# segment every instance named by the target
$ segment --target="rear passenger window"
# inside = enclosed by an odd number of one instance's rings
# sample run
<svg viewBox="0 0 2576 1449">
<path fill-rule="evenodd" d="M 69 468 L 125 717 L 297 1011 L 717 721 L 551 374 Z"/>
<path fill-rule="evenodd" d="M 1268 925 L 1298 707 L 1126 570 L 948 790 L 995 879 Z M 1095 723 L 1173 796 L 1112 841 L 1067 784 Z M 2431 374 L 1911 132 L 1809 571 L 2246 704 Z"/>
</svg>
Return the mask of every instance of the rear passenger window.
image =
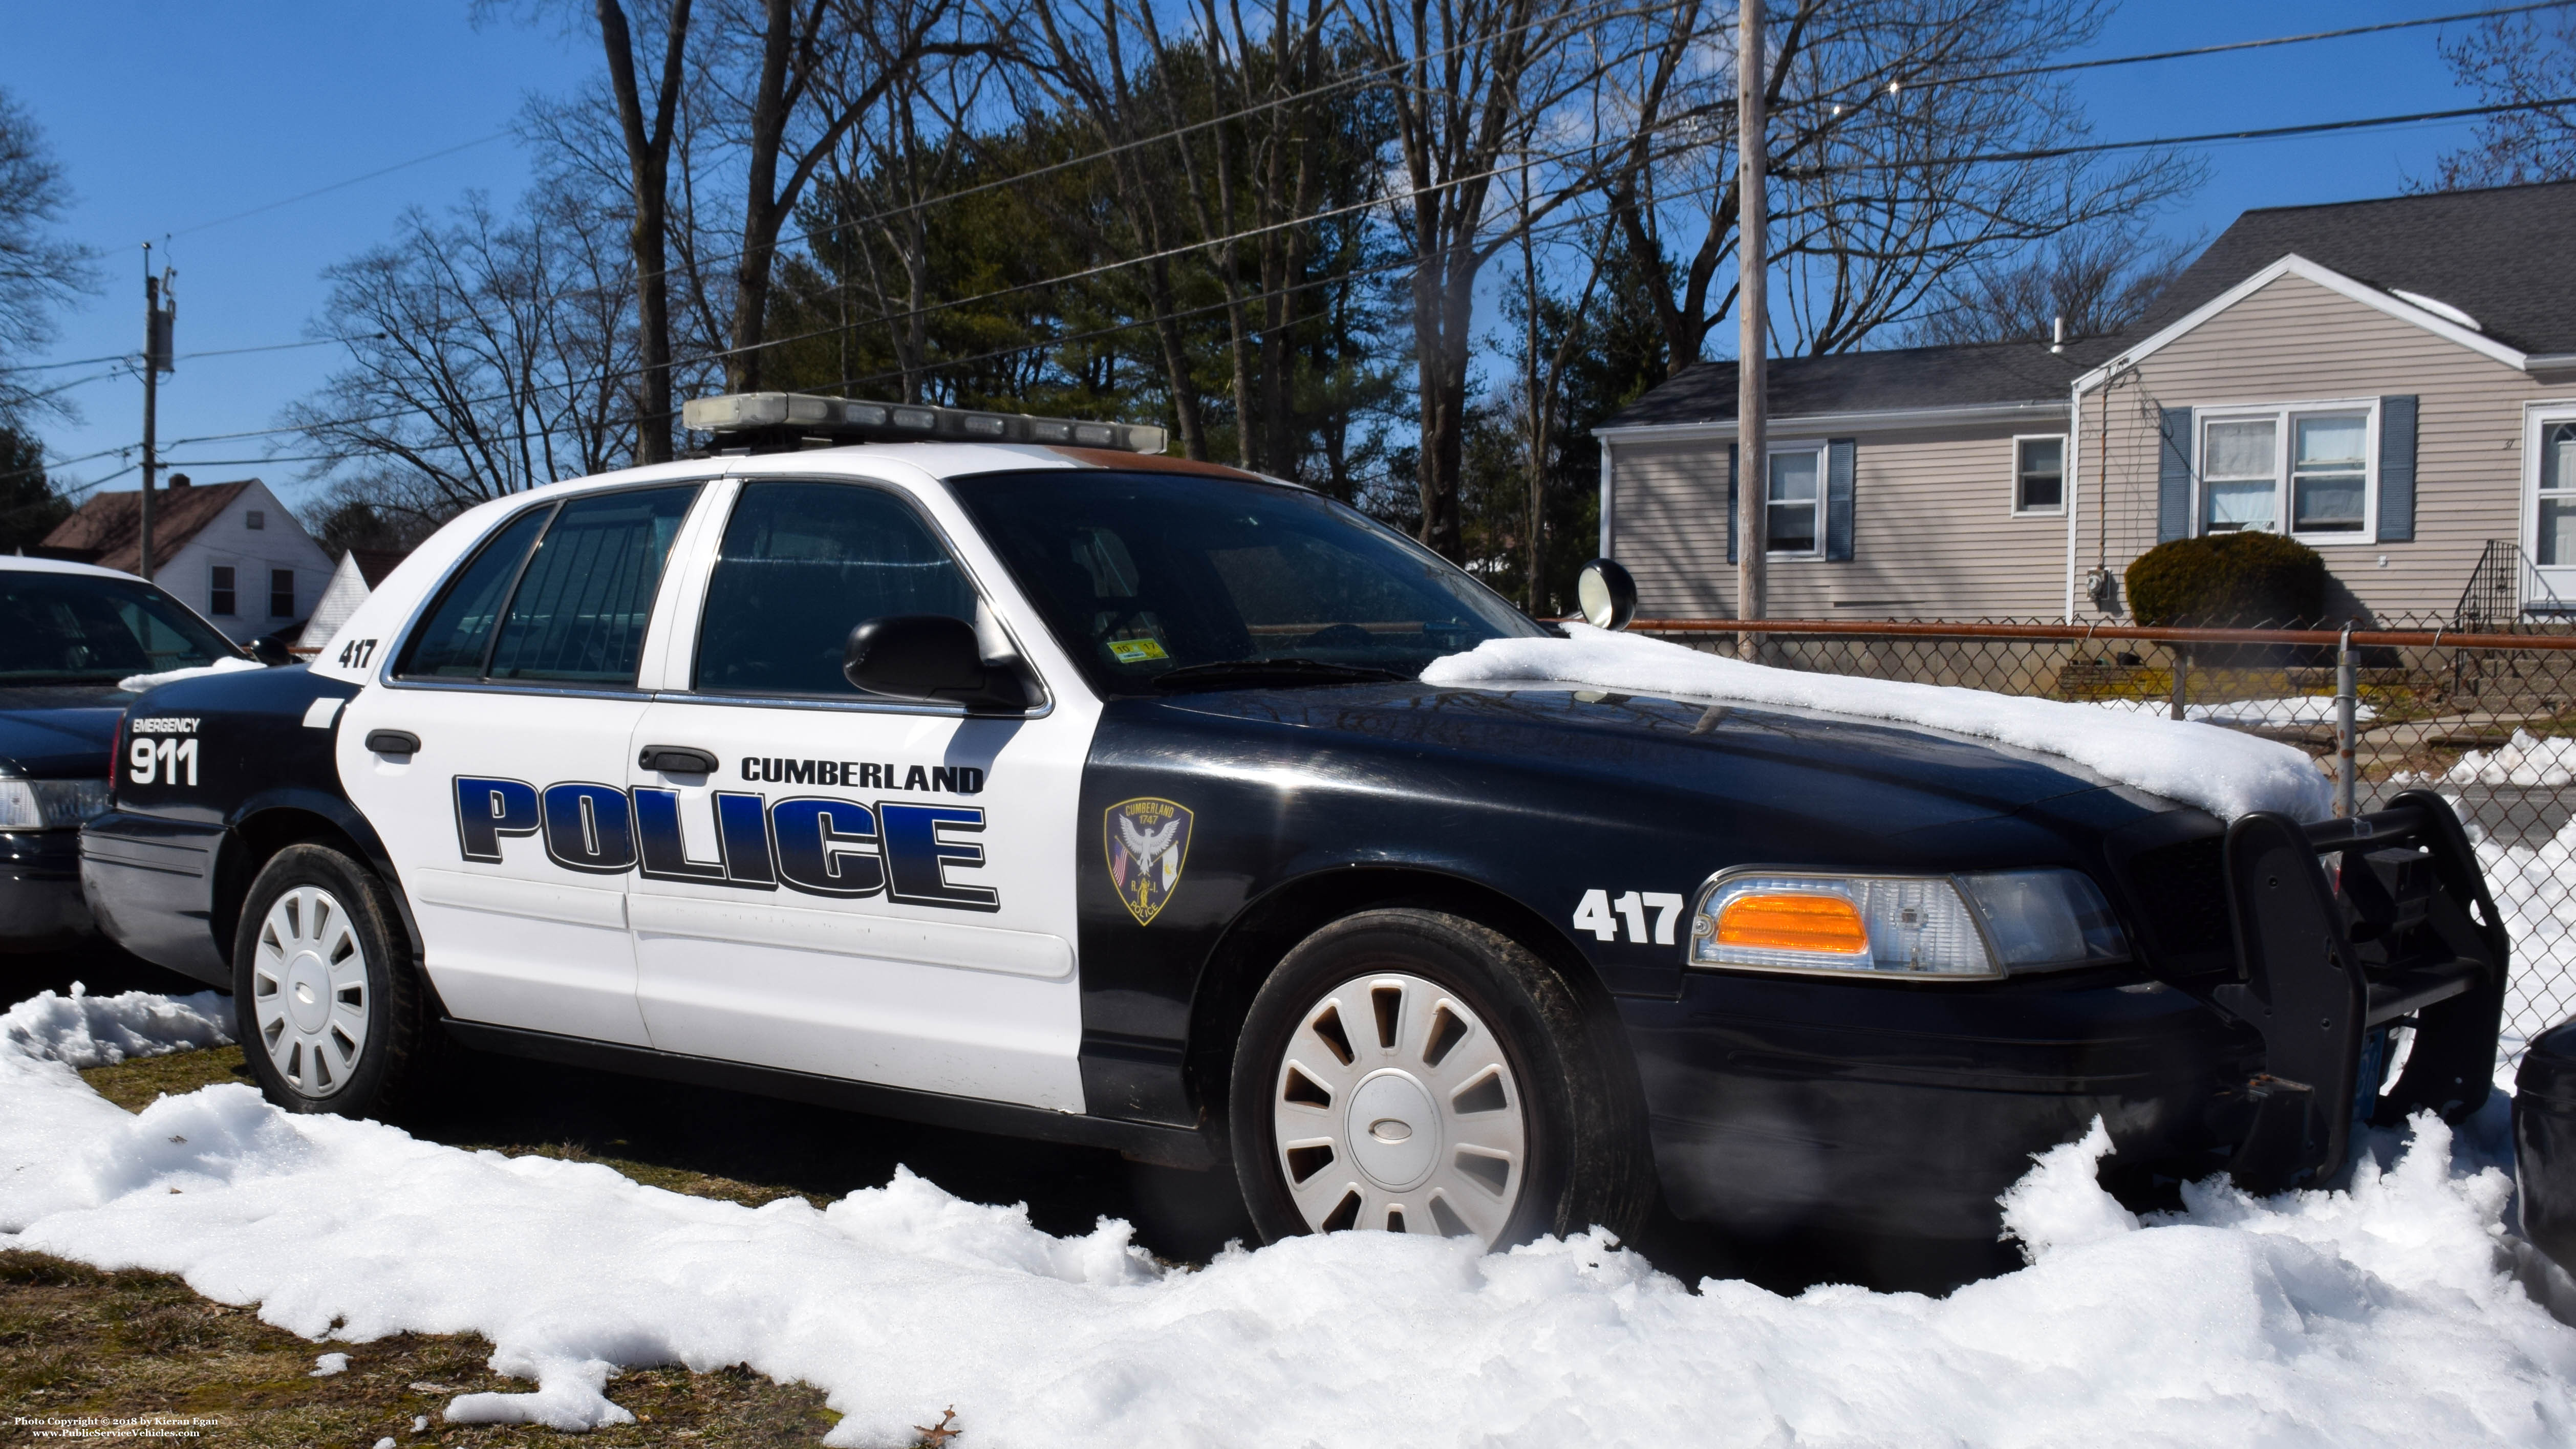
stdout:
<svg viewBox="0 0 2576 1449">
<path fill-rule="evenodd" d="M 746 484 L 729 523 L 710 582 L 697 651 L 694 683 L 699 691 L 717 693 L 856 695 L 842 673 L 843 648 L 850 629 L 869 618 L 931 613 L 974 621 L 977 596 L 942 546 L 904 501 L 879 489 L 847 484 L 775 481 Z"/>
<path fill-rule="evenodd" d="M 635 681 L 644 634 L 671 544 L 699 489 L 693 484 L 586 496 L 521 517 L 498 533 L 450 587 L 423 627 L 402 672 L 406 676 L 623 686 Z"/>
</svg>

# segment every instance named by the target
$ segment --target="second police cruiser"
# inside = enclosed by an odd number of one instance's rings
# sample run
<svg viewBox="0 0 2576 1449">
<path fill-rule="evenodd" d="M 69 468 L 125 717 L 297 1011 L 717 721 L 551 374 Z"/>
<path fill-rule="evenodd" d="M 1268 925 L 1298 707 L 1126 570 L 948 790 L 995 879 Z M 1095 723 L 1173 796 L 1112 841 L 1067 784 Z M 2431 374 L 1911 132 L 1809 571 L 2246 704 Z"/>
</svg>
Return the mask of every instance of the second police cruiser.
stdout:
<svg viewBox="0 0 2576 1449">
<path fill-rule="evenodd" d="M 234 991 L 252 1070 L 287 1108 L 375 1115 L 432 1086 L 425 1064 L 443 1041 L 1233 1169 L 1265 1236 L 1360 1227 L 1509 1241 L 1600 1224 L 1631 1233 L 1661 1204 L 1747 1243 L 1812 1232 L 1992 1245 L 1998 1193 L 2043 1149 L 2105 1117 L 2130 1188 L 2227 1169 L 2252 1182 L 2318 1181 L 2341 1166 L 2355 1113 L 2467 1112 L 2484 1099 L 2502 999 L 2506 939 L 2455 818 L 2428 795 L 2359 822 L 2219 821 L 2038 757 L 1911 727 L 1567 689 L 1427 686 L 1433 658 L 1546 629 L 1416 543 L 1301 487 L 1159 454 L 1160 430 L 764 393 L 691 402 L 719 455 L 563 483 L 480 505 L 406 559 L 309 666 L 184 680 L 139 700 L 119 733 L 113 809 L 84 832 L 84 880 L 105 930 L 142 956 Z M 2380 1081 L 2397 1030 L 2416 1036 L 2402 1077 Z"/>
</svg>

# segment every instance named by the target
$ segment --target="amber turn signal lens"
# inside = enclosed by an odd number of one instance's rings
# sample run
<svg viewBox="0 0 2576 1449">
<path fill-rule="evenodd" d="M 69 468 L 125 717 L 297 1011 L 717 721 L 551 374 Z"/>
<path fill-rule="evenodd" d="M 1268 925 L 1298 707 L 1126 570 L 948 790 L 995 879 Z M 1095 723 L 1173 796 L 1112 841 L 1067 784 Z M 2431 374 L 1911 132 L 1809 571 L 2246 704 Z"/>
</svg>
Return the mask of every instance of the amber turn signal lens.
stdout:
<svg viewBox="0 0 2576 1449">
<path fill-rule="evenodd" d="M 1763 893 L 1738 896 L 1723 907 L 1716 928 L 1716 942 L 1722 946 L 1853 955 L 1866 955 L 1871 948 L 1866 928 L 1856 905 L 1841 897 L 1806 893 Z"/>
</svg>

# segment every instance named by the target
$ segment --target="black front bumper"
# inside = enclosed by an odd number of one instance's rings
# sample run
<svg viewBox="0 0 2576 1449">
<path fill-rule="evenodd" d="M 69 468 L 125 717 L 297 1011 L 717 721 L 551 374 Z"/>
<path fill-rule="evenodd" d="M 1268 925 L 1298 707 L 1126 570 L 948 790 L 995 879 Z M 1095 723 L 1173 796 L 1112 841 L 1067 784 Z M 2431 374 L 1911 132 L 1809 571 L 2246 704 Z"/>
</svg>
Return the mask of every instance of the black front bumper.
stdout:
<svg viewBox="0 0 2576 1449">
<path fill-rule="evenodd" d="M 1993 1242 L 2001 1226 L 1998 1196 L 2030 1168 L 2032 1155 L 2081 1135 L 2098 1115 L 2114 1138 L 2105 1180 L 2136 1187 L 2225 1171 L 2258 1192 L 2328 1181 L 2342 1169 L 2356 1118 L 2392 1123 L 2421 1108 L 2455 1120 L 2482 1105 L 2491 1079 L 2507 964 L 2507 936 L 2458 820 L 2438 797 L 2415 791 L 2378 814 L 2303 827 L 2278 814 L 2246 816 L 2208 853 L 2210 906 L 2223 902 L 2233 949 L 2151 980 L 2099 971 L 1971 984 L 1901 984 L 1691 971 L 1678 998 L 1620 1002 L 1639 1068 L 1666 1199 L 1677 1215 L 1753 1240 L 1818 1232 Z M 2397 1024 L 2415 1033 L 2404 1074 L 2382 1092 L 2371 1045 Z"/>
</svg>

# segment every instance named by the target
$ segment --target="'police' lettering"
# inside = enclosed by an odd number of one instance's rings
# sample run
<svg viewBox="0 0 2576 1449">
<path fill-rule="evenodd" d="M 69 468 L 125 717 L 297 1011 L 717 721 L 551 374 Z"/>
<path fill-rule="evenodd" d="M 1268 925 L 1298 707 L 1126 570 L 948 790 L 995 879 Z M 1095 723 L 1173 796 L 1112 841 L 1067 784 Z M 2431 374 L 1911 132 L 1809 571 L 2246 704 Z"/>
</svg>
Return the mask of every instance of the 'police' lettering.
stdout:
<svg viewBox="0 0 2576 1449">
<path fill-rule="evenodd" d="M 677 790 L 637 787 L 632 792 L 637 840 L 640 852 L 640 872 L 645 878 L 723 883 L 726 873 L 723 861 L 699 861 L 688 859 L 679 820 Z"/>
<path fill-rule="evenodd" d="M 588 873 L 620 874 L 636 865 L 637 855 L 628 797 L 622 789 L 600 784 L 574 782 L 551 785 L 542 794 L 543 833 L 548 856 L 567 868 Z"/>
<path fill-rule="evenodd" d="M 886 871 L 878 853 L 879 839 L 877 820 L 865 806 L 847 800 L 809 797 L 780 801 L 770 809 L 779 874 L 789 886 L 804 893 L 838 897 L 872 896 L 885 889 Z"/>
<path fill-rule="evenodd" d="M 889 870 L 888 897 L 899 902 L 985 911 L 998 911 L 998 893 L 988 887 L 952 884 L 945 875 L 949 866 L 980 866 L 985 860 L 981 845 L 941 839 L 941 831 L 982 832 L 985 812 L 979 807 L 959 807 L 882 802 L 879 807 Z"/>
<path fill-rule="evenodd" d="M 771 803 L 755 792 L 715 791 L 711 796 L 717 859 L 691 858 L 680 824 L 681 791 L 655 787 L 618 788 L 590 782 L 562 782 L 540 789 L 515 779 L 460 776 L 453 780 L 460 848 L 466 860 L 500 863 L 505 839 L 541 835 L 546 856 L 558 866 L 591 875 L 638 870 L 645 878 L 768 891 L 782 884 L 802 894 L 848 899 L 882 895 L 898 903 L 985 912 L 999 910 L 998 890 L 952 880 L 950 872 L 984 866 L 986 850 L 974 841 L 954 838 L 983 832 L 987 814 L 981 807 L 892 801 L 868 805 L 845 799 L 801 795 Z M 853 763 L 746 759 L 746 773 L 774 766 L 782 778 L 792 765 L 832 765 L 831 778 L 893 780 L 894 767 Z M 938 766 L 940 789 L 980 787 L 981 771 Z M 911 776 L 935 780 L 932 771 L 915 765 Z"/>
<path fill-rule="evenodd" d="M 459 834 L 463 857 L 468 860 L 492 862 L 502 861 L 501 838 L 535 836 L 540 829 L 538 793 L 532 785 L 517 780 L 474 777 L 455 777 L 454 784 Z"/>
</svg>

